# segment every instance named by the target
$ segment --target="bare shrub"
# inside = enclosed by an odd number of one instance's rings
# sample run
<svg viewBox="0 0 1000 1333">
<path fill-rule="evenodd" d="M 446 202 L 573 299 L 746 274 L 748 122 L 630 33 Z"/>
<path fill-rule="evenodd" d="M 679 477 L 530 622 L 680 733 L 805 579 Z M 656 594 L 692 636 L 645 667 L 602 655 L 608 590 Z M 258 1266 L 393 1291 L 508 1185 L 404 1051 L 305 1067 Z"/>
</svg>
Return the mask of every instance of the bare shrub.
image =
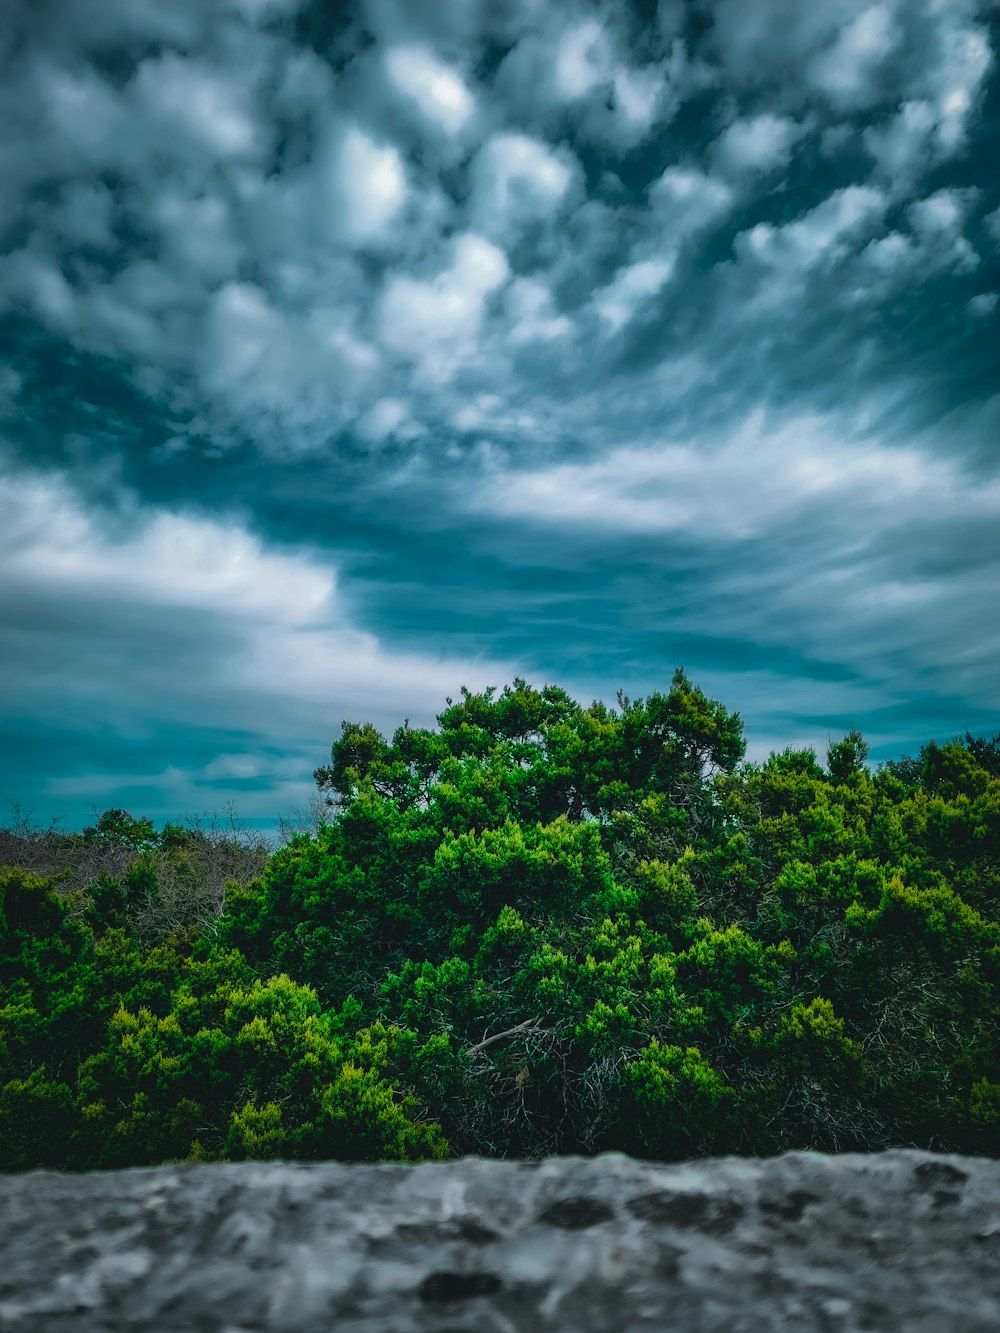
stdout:
<svg viewBox="0 0 1000 1333">
<path fill-rule="evenodd" d="M 80 895 L 79 911 L 86 914 L 100 885 L 132 876 L 137 894 L 128 905 L 129 927 L 144 944 L 151 943 L 182 927 L 206 927 L 222 915 L 227 884 L 245 885 L 261 874 L 274 847 L 268 837 L 239 818 L 235 805 L 230 801 L 221 812 L 188 816 L 177 823 L 168 823 L 158 835 L 145 821 L 133 821 L 122 812 L 107 812 L 83 832 L 65 833 L 58 829 L 58 820 L 42 827 L 16 800 L 8 799 L 14 818 L 0 832 L 0 866 L 10 866 L 53 879 L 58 893 Z M 130 839 L 102 828 L 110 815 L 123 814 L 119 822 L 139 831 Z M 146 877 L 134 872 L 149 871 Z"/>
<path fill-rule="evenodd" d="M 313 794 L 305 806 L 293 808 L 279 818 L 278 831 L 278 841 L 283 846 L 287 845 L 295 838 L 302 835 L 317 835 L 329 821 L 330 811 L 328 801 L 317 792 Z"/>
</svg>

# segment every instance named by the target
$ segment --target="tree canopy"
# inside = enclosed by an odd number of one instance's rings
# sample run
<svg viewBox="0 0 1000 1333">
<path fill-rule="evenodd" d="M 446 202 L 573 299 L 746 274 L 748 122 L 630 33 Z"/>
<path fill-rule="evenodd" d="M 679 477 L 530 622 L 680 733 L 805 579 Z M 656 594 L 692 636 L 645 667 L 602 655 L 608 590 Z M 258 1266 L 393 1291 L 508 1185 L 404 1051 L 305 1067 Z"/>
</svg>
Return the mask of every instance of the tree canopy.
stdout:
<svg viewBox="0 0 1000 1333">
<path fill-rule="evenodd" d="M 186 1158 L 270 1157 L 413 1160 L 468 1153 L 514 1157 L 616 1149 L 651 1158 L 908 1145 L 977 1153 L 1000 1148 L 1000 738 L 959 737 L 873 770 L 863 736 L 852 731 L 826 753 L 787 749 L 758 764 L 746 762 L 742 720 L 676 672 L 668 692 L 583 706 L 556 687 L 533 689 L 525 681 L 448 701 L 432 730 L 401 725 L 388 740 L 369 723 L 346 722 L 315 782 L 328 801 L 326 821 L 268 856 L 238 840 L 107 812 L 81 836 L 6 837 L 0 873 L 0 1083 L 4 1169 L 134 1165 Z"/>
</svg>

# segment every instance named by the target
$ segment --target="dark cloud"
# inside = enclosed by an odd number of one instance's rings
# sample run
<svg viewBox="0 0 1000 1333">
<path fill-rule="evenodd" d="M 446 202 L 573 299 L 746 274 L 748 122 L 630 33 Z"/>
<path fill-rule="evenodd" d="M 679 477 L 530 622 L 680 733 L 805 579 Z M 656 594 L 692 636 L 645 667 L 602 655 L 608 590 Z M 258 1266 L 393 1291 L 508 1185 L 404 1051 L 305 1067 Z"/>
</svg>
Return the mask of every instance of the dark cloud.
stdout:
<svg viewBox="0 0 1000 1333">
<path fill-rule="evenodd" d="M 227 784 L 262 818 L 308 790 L 308 774 L 344 715 L 429 720 L 447 692 L 520 673 L 605 697 L 659 687 L 679 661 L 748 717 L 755 746 L 823 740 L 841 724 L 867 726 L 881 755 L 994 716 L 1000 498 L 995 344 L 1000 310 L 1000 194 L 991 160 L 1000 111 L 995 7 L 972 0 L 590 4 L 437 4 L 376 0 L 337 7 L 300 0 L 43 1 L 15 7 L 3 37 L 0 239 L 0 536 L 5 759 L 0 785 L 54 812 L 123 798 L 158 814 L 210 803 Z"/>
</svg>

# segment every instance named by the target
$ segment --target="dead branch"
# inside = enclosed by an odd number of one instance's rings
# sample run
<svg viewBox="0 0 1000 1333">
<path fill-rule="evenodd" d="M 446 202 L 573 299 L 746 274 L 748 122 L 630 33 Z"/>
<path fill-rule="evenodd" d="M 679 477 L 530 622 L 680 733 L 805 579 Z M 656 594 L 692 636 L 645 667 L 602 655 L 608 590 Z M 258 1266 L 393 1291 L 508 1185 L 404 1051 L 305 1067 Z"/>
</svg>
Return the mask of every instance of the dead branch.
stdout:
<svg viewBox="0 0 1000 1333">
<path fill-rule="evenodd" d="M 536 1018 L 521 1023 L 504 1031 L 492 1035 L 481 1042 L 465 1049 L 465 1054 L 469 1056 L 474 1055 L 501 1040 L 521 1032 L 544 1033 L 546 1029 L 540 1026 L 540 1019 Z"/>
</svg>

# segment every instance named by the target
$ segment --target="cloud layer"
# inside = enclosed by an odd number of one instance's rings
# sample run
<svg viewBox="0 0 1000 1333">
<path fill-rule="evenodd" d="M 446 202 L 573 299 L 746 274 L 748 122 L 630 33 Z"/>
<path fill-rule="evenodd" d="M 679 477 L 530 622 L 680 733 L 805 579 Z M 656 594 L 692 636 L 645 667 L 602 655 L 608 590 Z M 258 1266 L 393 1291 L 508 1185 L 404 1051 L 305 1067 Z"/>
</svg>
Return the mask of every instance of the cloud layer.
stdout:
<svg viewBox="0 0 1000 1333">
<path fill-rule="evenodd" d="M 677 661 L 747 714 L 756 751 L 859 723 L 885 755 L 959 728 L 995 725 L 1000 413 L 995 354 L 1000 286 L 1000 197 L 990 154 L 998 128 L 995 9 L 983 0 L 831 0 L 820 7 L 765 0 L 648 6 L 361 2 L 340 9 L 302 0 L 48 1 L 18 8 L 2 42 L 0 254 L 3 599 L 7 756 L 0 784 L 53 813 L 120 796 L 160 814 L 229 782 L 263 814 L 307 781 L 343 715 L 427 719 L 456 686 L 522 674 L 605 696 L 660 687 Z"/>
</svg>

